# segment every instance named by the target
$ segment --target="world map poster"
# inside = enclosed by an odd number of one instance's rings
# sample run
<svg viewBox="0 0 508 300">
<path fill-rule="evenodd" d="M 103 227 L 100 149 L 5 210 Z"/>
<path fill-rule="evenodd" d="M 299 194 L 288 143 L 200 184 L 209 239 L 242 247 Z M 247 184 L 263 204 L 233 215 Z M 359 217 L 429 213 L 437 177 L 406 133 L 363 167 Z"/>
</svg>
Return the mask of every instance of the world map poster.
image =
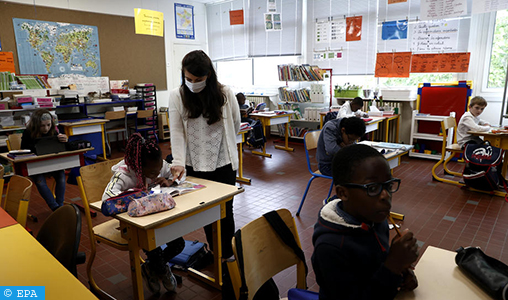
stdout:
<svg viewBox="0 0 508 300">
<path fill-rule="evenodd" d="M 47 74 L 51 77 L 58 77 L 64 74 L 78 74 L 92 77 L 101 75 L 100 55 L 99 46 L 98 30 L 96 26 L 43 21 L 13 18 L 13 22 L 17 47 L 19 66 L 21 74 Z"/>
</svg>

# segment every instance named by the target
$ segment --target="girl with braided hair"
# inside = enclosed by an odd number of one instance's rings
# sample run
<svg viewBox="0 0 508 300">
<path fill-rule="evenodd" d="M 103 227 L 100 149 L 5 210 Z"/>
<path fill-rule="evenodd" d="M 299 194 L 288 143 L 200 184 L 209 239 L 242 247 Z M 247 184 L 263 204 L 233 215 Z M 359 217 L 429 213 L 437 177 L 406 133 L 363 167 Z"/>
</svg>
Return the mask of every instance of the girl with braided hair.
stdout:
<svg viewBox="0 0 508 300">
<path fill-rule="evenodd" d="M 159 147 L 153 140 L 145 139 L 138 133 L 134 133 L 129 139 L 126 147 L 124 159 L 111 168 L 113 175 L 107 186 L 102 197 L 103 201 L 109 198 L 114 197 L 130 189 L 135 188 L 147 189 L 148 185 L 155 185 L 159 184 L 163 187 L 169 186 L 172 177 L 170 167 L 168 163 L 162 159 L 162 153 Z M 184 240 L 180 237 L 166 244 L 164 248 L 159 247 L 151 251 L 145 251 L 147 258 L 146 262 L 142 266 L 142 275 L 149 290 L 153 293 L 159 294 L 160 290 L 159 280 L 162 280 L 163 285 L 167 290 L 172 292 L 176 291 L 176 280 L 167 264 L 169 260 L 181 252 L 185 246 Z"/>
<path fill-rule="evenodd" d="M 169 113 L 172 154 L 174 159 L 172 163 L 172 173 L 175 179 L 179 179 L 186 172 L 188 176 L 196 177 L 232 185 L 236 184 L 236 173 L 239 163 L 236 140 L 236 136 L 239 130 L 241 117 L 238 102 L 233 92 L 230 88 L 219 83 L 210 58 L 201 49 L 189 53 L 183 58 L 181 74 L 182 84 L 170 93 L 169 106 Z M 233 254 L 231 242 L 235 229 L 233 214 L 233 199 L 226 203 L 226 216 L 221 221 L 222 258 L 228 258 Z M 213 250 L 213 233 L 211 224 L 204 227 L 207 240 Z"/>
</svg>

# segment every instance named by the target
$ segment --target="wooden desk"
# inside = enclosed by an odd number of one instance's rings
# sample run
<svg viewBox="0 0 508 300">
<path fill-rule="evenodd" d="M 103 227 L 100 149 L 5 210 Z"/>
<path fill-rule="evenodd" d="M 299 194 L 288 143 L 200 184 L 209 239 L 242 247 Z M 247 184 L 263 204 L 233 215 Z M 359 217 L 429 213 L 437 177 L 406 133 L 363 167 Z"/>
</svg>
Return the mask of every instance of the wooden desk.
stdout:
<svg viewBox="0 0 508 300">
<path fill-rule="evenodd" d="M 120 229 L 124 238 L 129 241 L 129 253 L 131 268 L 132 282 L 135 299 L 144 299 L 139 250 L 144 249 L 150 251 L 166 243 L 209 224 L 213 224 L 214 238 L 213 242 L 214 264 L 213 278 L 193 269 L 189 269 L 190 275 L 218 289 L 222 287 L 221 242 L 221 229 L 219 220 L 225 217 L 225 203 L 235 195 L 244 191 L 243 188 L 192 177 L 187 177 L 188 181 L 204 185 L 207 187 L 187 194 L 175 197 L 176 206 L 171 210 L 141 217 L 130 217 L 126 212 L 115 216 L 120 222 Z M 100 211 L 102 200 L 89 204 L 93 208 Z"/>
<path fill-rule="evenodd" d="M 372 147 L 378 149 L 389 149 L 394 151 L 389 153 L 383 154 L 389 163 L 390 169 L 394 169 L 396 167 L 400 165 L 400 161 L 401 157 L 409 152 L 414 146 L 405 144 L 388 143 L 378 142 L 366 141 L 362 141 L 358 144 L 364 144 Z"/>
<path fill-rule="evenodd" d="M 271 114 L 261 113 L 251 113 L 250 116 L 261 121 L 265 137 L 267 136 L 266 131 L 266 127 L 272 125 L 285 124 L 285 145 L 284 147 L 276 145 L 275 144 L 275 148 L 288 151 L 294 151 L 294 148 L 288 147 L 289 128 L 290 117 L 295 113 L 288 113 L 277 115 L 275 113 Z M 272 155 L 266 153 L 266 142 L 263 148 L 263 152 L 256 151 L 252 151 L 253 154 L 259 155 L 271 158 Z"/>
<path fill-rule="evenodd" d="M 236 181 L 242 182 L 250 184 L 251 183 L 251 179 L 249 178 L 243 177 L 243 144 L 245 141 L 245 134 L 253 129 L 247 129 L 249 130 L 245 130 L 241 131 L 237 134 L 236 139 L 238 150 L 239 165 L 238 170 L 238 176 L 236 177 Z"/>
<path fill-rule="evenodd" d="M 455 252 L 450 251 L 430 246 L 429 245 L 415 268 L 415 273 L 417 277 L 419 286 L 413 291 L 399 293 L 395 299 L 400 300 L 409 300 L 413 299 L 420 300 L 429 300 L 444 299 L 448 300 L 479 299 L 491 300 L 492 298 L 487 294 L 461 271 L 455 263 Z"/>
<path fill-rule="evenodd" d="M 5 286 L 45 286 L 45 299 L 51 300 L 70 299 L 74 300 L 97 299 L 87 288 L 62 265 L 31 235 L 19 224 L 16 224 L 11 226 L 0 228 L 0 240 L 3 244 L 0 248 L 0 253 L 2 269 L 0 273 L 0 285 Z"/>
<path fill-rule="evenodd" d="M 91 120 L 86 120 L 74 122 L 60 122 L 59 125 L 63 126 L 66 135 L 71 139 L 71 137 L 76 136 L 88 134 L 101 133 L 101 144 L 102 148 L 97 147 L 97 145 L 93 145 L 98 152 L 93 154 L 101 154 L 106 161 L 105 130 L 105 123 L 110 121 L 105 119 L 89 119 Z M 102 150 L 102 153 L 99 151 Z"/>
<path fill-rule="evenodd" d="M 18 224 L 16 220 L 11 217 L 4 209 L 0 207 L 0 229 L 6 227 Z"/>
<path fill-rule="evenodd" d="M 1 153 L 0 157 L 12 162 L 14 166 L 16 174 L 23 176 L 28 176 L 68 169 L 70 168 L 79 167 L 84 165 L 84 158 L 83 154 L 88 151 L 95 149 L 93 148 L 88 148 L 72 151 L 66 151 L 58 153 L 35 156 L 24 158 L 14 159 L 6 155 L 9 153 Z"/>
</svg>

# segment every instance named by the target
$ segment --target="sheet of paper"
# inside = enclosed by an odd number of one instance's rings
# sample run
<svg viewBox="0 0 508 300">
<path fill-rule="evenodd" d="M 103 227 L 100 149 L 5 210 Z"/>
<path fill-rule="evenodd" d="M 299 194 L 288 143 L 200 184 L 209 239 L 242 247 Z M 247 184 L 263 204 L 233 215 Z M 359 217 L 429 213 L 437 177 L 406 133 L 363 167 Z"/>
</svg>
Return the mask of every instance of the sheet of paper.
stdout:
<svg viewBox="0 0 508 300">
<path fill-rule="evenodd" d="M 16 73 L 15 70 L 15 66 L 12 52 L 0 52 L 0 72 L 7 72 Z"/>
<path fill-rule="evenodd" d="M 353 17 L 347 17 L 346 20 L 346 41 L 357 41 L 361 40 L 362 32 L 362 16 L 357 16 Z"/>
<path fill-rule="evenodd" d="M 473 14 L 477 14 L 494 11 L 508 9 L 508 0 L 473 0 L 472 3 L 472 12 Z"/>
<path fill-rule="evenodd" d="M 420 18 L 423 20 L 438 20 L 447 18 L 458 17 L 467 14 L 467 0 L 421 0 L 420 5 Z"/>
<path fill-rule="evenodd" d="M 459 20 L 439 20 L 437 21 L 425 21 L 417 23 L 413 26 L 412 43 L 412 52 L 425 52 L 452 51 L 456 50 L 457 46 L 459 27 Z"/>
<path fill-rule="evenodd" d="M 388 40 L 407 39 L 408 24 L 408 20 L 399 20 L 397 21 L 393 21 L 383 22 L 382 31 L 382 40 Z"/>
</svg>

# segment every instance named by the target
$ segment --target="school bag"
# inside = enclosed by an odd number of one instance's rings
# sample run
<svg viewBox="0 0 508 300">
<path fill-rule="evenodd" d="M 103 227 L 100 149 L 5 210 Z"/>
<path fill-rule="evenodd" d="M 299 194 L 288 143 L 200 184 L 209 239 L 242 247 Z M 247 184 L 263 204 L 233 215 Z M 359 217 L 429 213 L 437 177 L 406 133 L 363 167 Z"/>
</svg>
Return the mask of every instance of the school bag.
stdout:
<svg viewBox="0 0 508 300">
<path fill-rule="evenodd" d="M 464 158 L 466 162 L 463 173 L 463 178 L 466 186 L 483 191 L 492 191 L 496 190 L 500 187 L 507 189 L 506 181 L 501 173 L 502 165 L 503 150 L 486 143 L 481 144 L 467 144 L 464 153 Z"/>
<path fill-rule="evenodd" d="M 184 269 L 193 268 L 198 270 L 212 263 L 213 263 L 213 255 L 208 249 L 207 245 L 203 243 L 196 240 L 192 241 L 185 240 L 185 246 L 182 252 L 168 261 Z"/>
<path fill-rule="evenodd" d="M 255 148 L 262 148 L 266 142 L 266 139 L 263 131 L 263 127 L 261 121 L 259 120 L 255 120 L 251 125 L 252 129 L 249 137 L 246 142 L 248 146 Z"/>
</svg>

